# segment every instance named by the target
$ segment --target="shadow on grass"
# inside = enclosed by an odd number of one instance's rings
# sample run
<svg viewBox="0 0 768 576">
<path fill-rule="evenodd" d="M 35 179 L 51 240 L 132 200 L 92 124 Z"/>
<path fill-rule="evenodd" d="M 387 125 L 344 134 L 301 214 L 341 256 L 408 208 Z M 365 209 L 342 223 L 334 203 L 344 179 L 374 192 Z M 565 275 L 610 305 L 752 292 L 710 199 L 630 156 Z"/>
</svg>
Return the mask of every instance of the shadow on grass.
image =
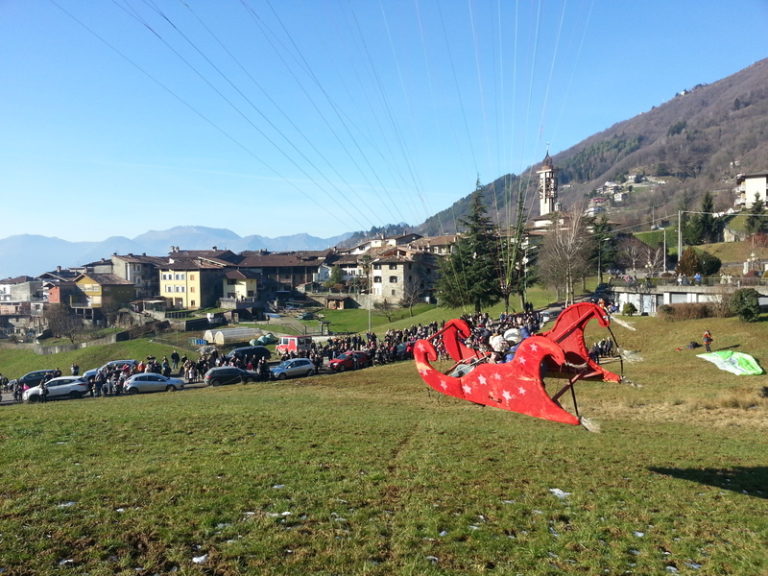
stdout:
<svg viewBox="0 0 768 576">
<path fill-rule="evenodd" d="M 740 344 L 736 344 L 734 345 L 716 348 L 713 348 L 713 351 L 720 351 L 731 350 L 736 349 L 740 347 Z"/>
<path fill-rule="evenodd" d="M 669 476 L 713 486 L 746 494 L 751 496 L 768 499 L 768 467 L 762 466 L 755 467 L 739 467 L 724 469 L 697 469 L 691 468 L 687 469 L 675 468 L 649 467 L 650 471 Z"/>
</svg>

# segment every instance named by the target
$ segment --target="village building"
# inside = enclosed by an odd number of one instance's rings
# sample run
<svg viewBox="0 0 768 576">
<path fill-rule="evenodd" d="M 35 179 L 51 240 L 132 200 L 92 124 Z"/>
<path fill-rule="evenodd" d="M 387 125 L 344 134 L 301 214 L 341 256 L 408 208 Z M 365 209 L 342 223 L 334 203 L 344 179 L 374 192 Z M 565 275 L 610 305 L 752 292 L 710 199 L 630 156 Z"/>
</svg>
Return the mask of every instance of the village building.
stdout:
<svg viewBox="0 0 768 576">
<path fill-rule="evenodd" d="M 171 257 L 159 270 L 160 295 L 168 304 L 170 308 L 181 309 L 196 309 L 216 306 L 223 293 L 222 284 L 226 269 L 226 264 L 213 261 L 209 258 Z"/>
<path fill-rule="evenodd" d="M 768 171 L 763 171 L 747 174 L 738 174 L 736 180 L 736 196 L 735 205 L 739 206 L 747 210 L 751 209 L 757 199 L 765 205 L 768 200 Z"/>
<path fill-rule="evenodd" d="M 108 316 L 117 312 L 120 308 L 128 306 L 131 301 L 135 299 L 135 290 L 133 284 L 112 274 L 83 273 L 73 280 L 73 289 L 69 294 L 69 301 L 66 302 L 76 315 L 88 320 L 101 320 Z"/>
<path fill-rule="evenodd" d="M 160 283 L 159 270 L 161 266 L 167 262 L 167 258 L 153 256 L 128 254 L 122 256 L 115 253 L 111 256 L 112 272 L 116 276 L 134 284 L 137 300 L 147 300 L 157 298 L 160 294 Z"/>
<path fill-rule="evenodd" d="M 259 284 L 260 274 L 254 270 L 246 269 L 229 269 L 224 272 L 223 285 L 223 295 L 220 301 L 220 307 L 225 308 L 235 309 L 250 308 L 256 306 L 259 300 Z"/>
<path fill-rule="evenodd" d="M 265 294 L 288 290 L 293 290 L 306 284 L 318 281 L 318 274 L 320 267 L 332 251 L 301 251 L 277 253 L 262 250 L 260 251 L 246 251 L 242 253 L 242 257 L 238 264 L 238 269 L 247 269 L 256 274 L 259 279 L 259 290 Z"/>
</svg>

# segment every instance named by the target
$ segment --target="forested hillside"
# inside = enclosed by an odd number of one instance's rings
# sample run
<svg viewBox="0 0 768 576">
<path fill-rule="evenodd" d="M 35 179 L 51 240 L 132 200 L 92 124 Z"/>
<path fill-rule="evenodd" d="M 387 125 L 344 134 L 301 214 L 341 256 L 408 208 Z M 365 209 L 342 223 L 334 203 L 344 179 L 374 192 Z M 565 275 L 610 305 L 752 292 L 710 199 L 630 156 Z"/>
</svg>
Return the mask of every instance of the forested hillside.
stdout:
<svg viewBox="0 0 768 576">
<path fill-rule="evenodd" d="M 609 214 L 610 220 L 625 225 L 648 225 L 652 213 L 656 219 L 674 214 L 678 209 L 697 209 L 705 192 L 710 192 L 715 199 L 715 208 L 719 210 L 732 206 L 736 174 L 768 170 L 768 58 L 715 83 L 690 87 L 679 92 L 670 100 L 631 119 L 619 123 L 552 157 L 560 171 L 560 198 L 565 206 L 583 201 L 607 181 L 626 182 L 628 177 L 636 175 L 653 178 L 653 186 L 635 186 L 622 208 L 614 207 Z M 538 216 L 536 197 L 536 165 L 520 175 L 505 175 L 484 186 L 486 201 L 492 215 L 502 224 L 513 221 L 519 191 L 524 195 L 526 216 Z M 422 223 L 417 229 L 422 233 L 437 234 L 455 231 L 457 221 L 468 212 L 469 200 L 468 196 Z M 641 90 L 644 79 L 638 79 L 630 89 Z M 621 97 L 621 88 L 617 88 L 617 97 Z"/>
</svg>

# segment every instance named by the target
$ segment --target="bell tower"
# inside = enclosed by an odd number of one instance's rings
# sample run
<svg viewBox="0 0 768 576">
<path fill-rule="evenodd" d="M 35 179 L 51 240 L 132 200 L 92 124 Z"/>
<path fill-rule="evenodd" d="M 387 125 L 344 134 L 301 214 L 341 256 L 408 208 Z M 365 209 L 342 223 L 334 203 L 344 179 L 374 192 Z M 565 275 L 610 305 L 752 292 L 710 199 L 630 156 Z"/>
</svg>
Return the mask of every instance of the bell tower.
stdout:
<svg viewBox="0 0 768 576">
<path fill-rule="evenodd" d="M 554 166 L 552 159 L 547 151 L 541 167 L 537 172 L 539 178 L 538 191 L 540 206 L 540 216 L 544 216 L 549 214 L 558 210 L 558 195 L 557 170 Z"/>
</svg>

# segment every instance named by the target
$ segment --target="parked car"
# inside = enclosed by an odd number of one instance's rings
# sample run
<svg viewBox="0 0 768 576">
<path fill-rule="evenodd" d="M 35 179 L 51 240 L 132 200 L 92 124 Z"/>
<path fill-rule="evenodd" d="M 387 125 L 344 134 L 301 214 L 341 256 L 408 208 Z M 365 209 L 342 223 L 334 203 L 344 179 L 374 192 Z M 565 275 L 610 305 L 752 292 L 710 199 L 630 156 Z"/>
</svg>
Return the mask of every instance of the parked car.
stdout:
<svg viewBox="0 0 768 576">
<path fill-rule="evenodd" d="M 37 386 L 41 383 L 44 378 L 52 378 L 56 371 L 52 368 L 47 370 L 40 370 L 29 372 L 17 379 L 17 384 L 23 388 L 25 387 L 30 388 Z"/>
<path fill-rule="evenodd" d="M 139 373 L 132 376 L 127 379 L 124 384 L 124 392 L 130 394 L 165 391 L 171 392 L 183 389 L 185 384 L 183 380 L 176 378 L 168 377 L 155 373 Z"/>
<path fill-rule="evenodd" d="M 271 353 L 265 346 L 247 346 L 235 348 L 225 355 L 225 358 L 229 360 L 235 358 L 242 360 L 250 359 L 253 363 L 255 365 L 261 358 L 270 359 Z"/>
<path fill-rule="evenodd" d="M 47 400 L 62 399 L 68 398 L 72 399 L 77 398 L 81 398 L 89 392 L 90 385 L 81 376 L 61 376 L 47 381 L 46 384 L 48 391 Z M 42 385 L 38 385 L 30 388 L 23 393 L 22 399 L 26 402 L 38 402 L 43 400 L 43 392 Z"/>
<path fill-rule="evenodd" d="M 295 358 L 286 360 L 275 366 L 270 368 L 271 378 L 280 380 L 292 377 L 297 377 L 310 376 L 316 372 L 314 363 L 309 358 Z"/>
<path fill-rule="evenodd" d="M 100 370 L 104 369 L 107 370 L 111 368 L 115 368 L 119 369 L 127 364 L 131 367 L 131 371 L 135 370 L 139 363 L 137 360 L 129 359 L 131 360 L 116 360 L 110 361 L 98 368 L 92 369 L 87 371 L 82 374 L 82 378 L 88 382 L 92 382 Z"/>
<path fill-rule="evenodd" d="M 211 386 L 216 386 L 243 383 L 258 380 L 258 372 L 246 370 L 232 366 L 222 366 L 209 369 L 205 374 L 203 380 L 206 385 Z"/>
<path fill-rule="evenodd" d="M 370 355 L 364 351 L 354 351 L 350 350 L 341 354 L 335 358 L 331 359 L 328 366 L 333 370 L 339 372 L 352 369 L 361 368 L 372 365 L 372 361 Z"/>
</svg>

